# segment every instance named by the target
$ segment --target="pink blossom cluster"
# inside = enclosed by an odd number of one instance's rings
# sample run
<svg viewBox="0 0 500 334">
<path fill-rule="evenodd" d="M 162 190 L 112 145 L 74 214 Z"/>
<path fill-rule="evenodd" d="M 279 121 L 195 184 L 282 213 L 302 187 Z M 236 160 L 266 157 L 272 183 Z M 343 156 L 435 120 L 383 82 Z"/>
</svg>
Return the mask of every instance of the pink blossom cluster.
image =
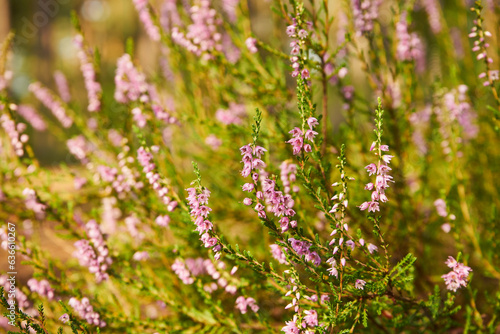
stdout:
<svg viewBox="0 0 500 334">
<path fill-rule="evenodd" d="M 73 120 L 67 115 L 65 109 L 60 101 L 46 88 L 42 86 L 38 81 L 29 85 L 29 90 L 34 94 L 36 98 L 46 106 L 54 115 L 60 122 L 64 128 L 69 128 L 73 124 Z"/>
<path fill-rule="evenodd" d="M 20 134 L 26 129 L 26 125 L 24 123 L 20 123 L 16 124 L 10 117 L 7 113 L 3 113 L 0 117 L 0 121 L 1 125 L 10 139 L 10 142 L 14 151 L 16 155 L 20 157 L 24 155 L 24 151 L 23 144 L 29 140 L 29 136 L 26 134 Z"/>
<path fill-rule="evenodd" d="M 171 267 L 174 272 L 184 284 L 188 285 L 193 283 L 194 282 L 194 278 L 192 277 L 190 272 L 186 267 L 185 263 L 181 260 L 180 259 L 176 259 L 172 265 Z"/>
<path fill-rule="evenodd" d="M 84 78 L 84 81 L 87 92 L 89 102 L 88 103 L 88 111 L 93 112 L 98 112 L 101 108 L 101 101 L 102 89 L 101 84 L 97 81 L 97 77 L 96 72 L 94 66 L 92 54 L 85 48 L 84 44 L 84 40 L 83 35 L 79 34 L 75 36 L 73 41 L 75 46 L 77 50 L 77 56 L 80 62 L 80 68 Z"/>
<path fill-rule="evenodd" d="M 436 34 L 440 33 L 442 29 L 441 22 L 440 4 L 438 0 L 421 0 L 422 4 L 426 11 L 428 16 L 430 27 L 434 34 Z"/>
<path fill-rule="evenodd" d="M 380 0 L 351 0 L 352 11 L 353 15 L 354 25 L 358 36 L 368 33 L 372 31 L 374 26 L 374 22 L 378 17 L 379 6 L 381 5 L 382 1 Z"/>
<path fill-rule="evenodd" d="M 479 38 L 474 41 L 474 45 L 472 49 L 473 52 L 478 52 L 476 59 L 481 61 L 483 58 L 486 65 L 487 71 L 479 74 L 478 79 L 484 79 L 483 86 L 490 86 L 493 82 L 499 80 L 499 70 L 489 70 L 489 64 L 493 63 L 493 59 L 490 57 L 488 57 L 487 50 L 489 48 L 490 44 L 486 41 L 486 37 L 492 37 L 492 34 L 488 31 L 484 31 L 478 24 L 477 20 L 474 20 L 474 26 L 471 30 L 471 32 L 468 36 L 471 38 Z"/>
<path fill-rule="evenodd" d="M 61 99 L 63 101 L 66 103 L 70 102 L 71 98 L 71 96 L 68 83 L 66 77 L 63 72 L 59 71 L 55 71 L 57 72 L 54 72 L 54 80 Z"/>
<path fill-rule="evenodd" d="M 254 54 L 258 52 L 257 44 L 257 40 L 254 38 L 250 37 L 246 39 L 245 44 L 247 48 L 251 54 Z"/>
<path fill-rule="evenodd" d="M 275 260 L 276 259 L 279 263 L 284 264 L 288 264 L 286 257 L 283 251 L 285 251 L 289 250 L 287 248 L 283 248 L 283 250 L 282 249 L 279 245 L 275 244 L 271 244 L 270 246 L 271 250 L 271 254 Z"/>
<path fill-rule="evenodd" d="M 38 217 L 43 217 L 45 213 L 46 205 L 43 204 L 38 201 L 37 196 L 35 190 L 29 188 L 25 188 L 23 191 L 23 195 L 25 198 L 25 202 L 26 208 L 33 211 L 37 216 Z"/>
<path fill-rule="evenodd" d="M 54 290 L 50 285 L 48 281 L 44 279 L 39 281 L 34 278 L 32 278 L 27 281 L 27 284 L 30 290 L 40 295 L 41 296 L 45 297 L 49 300 L 53 300 L 55 296 L 54 291 Z"/>
<path fill-rule="evenodd" d="M 140 147 L 137 152 L 137 159 L 139 163 L 142 167 L 147 179 L 167 207 L 167 211 L 172 211 L 176 208 L 178 203 L 176 201 L 172 201 L 170 197 L 166 195 L 170 192 L 166 186 L 162 186 L 161 181 L 161 177 L 156 171 L 156 166 L 153 161 L 153 157 L 152 153 L 148 152 L 144 147 Z"/>
<path fill-rule="evenodd" d="M 121 215 L 121 211 L 117 206 L 116 208 L 117 203 L 117 199 L 114 197 L 104 197 L 102 200 L 102 208 L 101 221 L 100 228 L 103 233 L 108 234 L 114 234 L 117 230 L 118 219 L 119 219 Z"/>
<path fill-rule="evenodd" d="M 139 98 L 142 102 L 146 102 L 150 99 L 147 94 L 148 90 L 148 86 L 145 75 L 135 67 L 129 54 L 125 54 L 119 58 L 117 62 L 117 67 L 115 77 L 115 91 L 114 96 L 115 100 L 121 103 L 126 103 L 139 100 Z"/>
<path fill-rule="evenodd" d="M 250 297 L 245 298 L 244 296 L 239 296 L 236 300 L 236 305 L 235 307 L 239 310 L 241 314 L 245 314 L 247 313 L 247 309 L 250 308 L 254 313 L 258 312 L 259 308 L 254 298 Z"/>
<path fill-rule="evenodd" d="M 310 144 L 305 144 L 305 140 L 313 142 L 315 137 L 318 133 L 314 130 L 315 126 L 319 124 L 316 118 L 310 117 L 307 122 L 309 129 L 304 132 L 304 131 L 297 127 L 296 127 L 288 133 L 292 134 L 293 138 L 287 141 L 287 143 L 291 144 L 293 148 L 293 154 L 298 155 L 301 153 L 302 149 L 306 152 L 311 152 L 312 148 Z"/>
<path fill-rule="evenodd" d="M 71 154 L 72 154 L 84 164 L 88 163 L 88 155 L 92 150 L 89 144 L 85 139 L 84 135 L 79 135 L 71 139 L 67 140 L 67 146 Z"/>
<path fill-rule="evenodd" d="M 2 75 L 0 72 L 0 92 L 7 88 L 13 76 L 13 72 L 11 71 L 5 71 Z"/>
<path fill-rule="evenodd" d="M 280 178 L 284 187 L 284 191 L 287 195 L 291 191 L 295 192 L 295 193 L 299 191 L 299 186 L 297 185 L 293 185 L 292 187 L 292 182 L 295 182 L 296 180 L 297 165 L 290 163 L 286 161 L 283 161 L 280 166 Z"/>
<path fill-rule="evenodd" d="M 190 8 L 190 15 L 192 22 L 187 28 L 187 32 L 185 33 L 181 32 L 177 26 L 172 29 L 172 38 L 174 42 L 184 47 L 189 51 L 198 56 L 203 56 L 204 59 L 210 59 L 214 56 L 211 54 L 215 51 L 222 51 L 222 46 L 221 42 L 222 38 L 221 34 L 217 32 L 217 26 L 223 22 L 216 16 L 216 10 L 210 7 L 212 1 L 206 0 L 201 0 L 199 5 L 195 5 Z"/>
<path fill-rule="evenodd" d="M 146 32 L 153 41 L 159 41 L 161 37 L 160 32 L 158 28 L 154 23 L 148 8 L 148 0 L 133 0 L 134 5 L 139 15 L 139 18 L 143 24 Z"/>
<path fill-rule="evenodd" d="M 81 318 L 86 320 L 88 324 L 102 327 L 106 327 L 106 322 L 100 319 L 100 315 L 96 312 L 94 312 L 93 308 L 88 298 L 84 297 L 81 301 L 74 297 L 69 300 L 68 304 L 78 313 Z M 63 317 L 62 321 L 65 319 Z"/>
<path fill-rule="evenodd" d="M 95 274 L 97 284 L 110 278 L 106 271 L 112 263 L 112 259 L 110 258 L 108 249 L 101 232 L 99 226 L 95 220 L 90 220 L 86 225 L 86 233 L 90 240 L 83 239 L 78 241 L 74 244 L 77 249 L 73 254 L 79 261 L 82 266 L 88 267 L 90 272 Z"/>
<path fill-rule="evenodd" d="M 318 266 L 321 262 L 321 257 L 317 254 L 318 253 L 314 251 L 310 251 L 311 243 L 304 241 L 298 240 L 293 238 L 289 238 L 287 242 L 290 242 L 293 249 L 299 256 L 305 256 L 304 260 L 312 262 L 315 266 Z"/>
<path fill-rule="evenodd" d="M 149 259 L 150 257 L 148 252 L 146 251 L 138 251 L 134 253 L 132 259 L 136 261 L 145 261 Z"/>
<path fill-rule="evenodd" d="M 453 270 L 447 274 L 441 276 L 444 280 L 448 290 L 455 291 L 462 286 L 465 287 L 467 286 L 467 278 L 472 270 L 471 268 L 463 264 L 456 261 L 453 257 L 449 256 L 446 262 L 447 266 Z"/>
<path fill-rule="evenodd" d="M 305 44 L 305 40 L 310 34 L 304 29 L 298 29 L 296 23 L 293 24 L 288 26 L 286 30 L 287 35 L 293 39 L 290 43 L 291 50 L 290 53 L 291 57 L 290 60 L 292 64 L 293 71 L 291 72 L 292 77 L 296 77 L 300 74 L 303 79 L 310 79 L 310 73 L 308 69 L 304 67 L 301 70 L 300 58 L 300 54 L 301 46 Z"/>
<path fill-rule="evenodd" d="M 213 237 L 209 232 L 213 229 L 213 224 L 207 218 L 212 209 L 207 206 L 210 195 L 210 191 L 207 189 L 203 189 L 198 194 L 197 188 L 189 188 L 185 190 L 189 193 L 187 198 L 190 209 L 190 214 L 197 228 L 195 230 L 201 235 L 200 239 L 206 248 L 212 248 L 215 253 L 215 258 L 219 259 L 221 255 L 221 245 L 218 243 L 217 238 Z"/>
<path fill-rule="evenodd" d="M 26 121 L 30 123 L 33 128 L 39 131 L 44 131 L 48 128 L 45 122 L 38 113 L 32 106 L 28 105 L 19 105 L 17 109 L 17 113 L 23 117 Z"/>
<path fill-rule="evenodd" d="M 294 315 L 293 320 L 287 321 L 286 324 L 281 330 L 282 331 L 286 334 L 299 334 L 301 330 L 300 329 L 297 325 L 298 319 L 297 320 L 297 315 Z"/>
<path fill-rule="evenodd" d="M 407 13 L 405 12 L 400 15 L 400 21 L 396 23 L 396 36 L 398 41 L 396 53 L 396 57 L 401 61 L 415 61 L 417 68 L 421 69 L 423 65 L 425 54 L 424 54 L 422 42 L 416 33 L 409 33 L 408 30 Z"/>
<path fill-rule="evenodd" d="M 361 211 L 368 209 L 368 212 L 380 211 L 379 205 L 379 201 L 386 203 L 388 199 L 384 191 L 389 187 L 389 182 L 394 182 L 393 177 L 388 174 L 392 169 L 388 165 L 393 157 L 392 155 L 382 155 L 383 150 L 385 152 L 389 150 L 388 146 L 379 144 L 375 154 L 380 155 L 379 160 L 377 165 L 373 163 L 365 167 L 370 176 L 376 175 L 375 183 L 368 183 L 365 187 L 366 190 L 372 191 L 371 200 L 363 203 L 359 206 Z M 375 142 L 371 145 L 370 151 L 374 150 L 377 143 Z"/>
<path fill-rule="evenodd" d="M 226 125 L 234 124 L 237 125 L 241 125 L 243 122 L 243 118 L 247 116 L 246 107 L 242 104 L 238 104 L 231 102 L 228 109 L 218 109 L 215 115 L 217 120 L 222 123 Z"/>
<path fill-rule="evenodd" d="M 133 116 L 132 117 L 132 118 L 136 125 L 140 128 L 144 128 L 147 124 L 147 119 L 145 114 L 143 114 L 141 109 L 137 107 L 135 108 L 133 108 L 131 112 Z"/>
<path fill-rule="evenodd" d="M 255 145 L 253 148 L 251 144 L 247 144 L 240 148 L 241 155 L 243 156 L 242 161 L 244 165 L 243 169 L 240 174 L 244 177 L 249 177 L 253 170 L 260 170 L 266 167 L 266 164 L 260 159 L 266 150 L 265 148 Z M 255 188 L 253 184 L 246 184 L 242 187 L 246 187 L 242 190 L 251 191 Z M 252 178 L 256 183 L 259 177 L 258 173 L 253 173 Z"/>
</svg>

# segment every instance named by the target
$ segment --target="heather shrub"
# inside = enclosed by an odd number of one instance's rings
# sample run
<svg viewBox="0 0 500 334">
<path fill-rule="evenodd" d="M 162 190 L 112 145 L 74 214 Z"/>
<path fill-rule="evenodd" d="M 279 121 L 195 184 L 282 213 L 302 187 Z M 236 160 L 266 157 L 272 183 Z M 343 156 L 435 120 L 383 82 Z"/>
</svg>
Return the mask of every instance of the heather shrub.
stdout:
<svg viewBox="0 0 500 334">
<path fill-rule="evenodd" d="M 159 49 L 152 71 L 144 69 L 137 57 L 139 46 L 132 37 L 122 41 L 123 54 L 114 60 L 101 54 L 88 37 L 89 25 L 75 11 L 71 17 L 77 77 L 68 78 L 61 67 L 50 81 L 32 81 L 21 99 L 12 88 L 17 51 L 15 33 L 8 34 L 0 49 L 0 202 L 2 273 L 0 277 L 2 313 L 0 326 L 9 332 L 38 333 L 413 333 L 496 333 L 500 331 L 499 255 L 500 141 L 499 55 L 498 50 L 500 7 L 495 1 L 384 1 L 376 0 L 328 1 L 132 0 L 142 31 Z M 41 161 L 40 145 L 64 152 L 67 158 Z M 37 143 L 38 133 L 48 133 L 58 140 Z"/>
</svg>

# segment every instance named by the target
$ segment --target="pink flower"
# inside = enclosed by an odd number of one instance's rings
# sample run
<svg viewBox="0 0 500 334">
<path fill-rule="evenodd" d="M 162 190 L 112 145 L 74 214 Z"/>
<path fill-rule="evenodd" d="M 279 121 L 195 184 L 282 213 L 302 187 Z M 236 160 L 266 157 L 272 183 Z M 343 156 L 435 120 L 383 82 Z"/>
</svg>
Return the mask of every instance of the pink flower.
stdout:
<svg viewBox="0 0 500 334">
<path fill-rule="evenodd" d="M 318 316 L 317 311 L 313 310 L 305 310 L 304 312 L 306 315 L 303 319 L 306 323 L 309 326 L 314 327 L 318 326 Z"/>
<path fill-rule="evenodd" d="M 250 53 L 254 54 L 258 52 L 257 44 L 257 40 L 255 38 L 249 37 L 245 42 L 246 46 Z"/>
<path fill-rule="evenodd" d="M 365 168 L 369 174 L 369 176 L 370 176 L 376 173 L 377 171 L 377 166 L 374 163 L 367 165 Z"/>
<path fill-rule="evenodd" d="M 358 279 L 357 279 L 355 283 L 355 287 L 356 289 L 360 289 L 363 290 L 366 283 L 364 280 Z"/>
<path fill-rule="evenodd" d="M 320 124 L 319 123 L 316 118 L 312 117 L 311 117 L 309 118 L 308 118 L 307 122 L 311 130 L 316 126 Z"/>
<path fill-rule="evenodd" d="M 468 267 L 463 264 L 456 261 L 453 257 L 449 256 L 446 262 L 447 266 L 453 269 L 451 272 L 442 276 L 447 286 L 447 289 L 456 292 L 456 290 L 462 286 L 465 287 L 467 284 L 467 279 L 469 272 L 473 270 L 469 267 Z"/>
</svg>

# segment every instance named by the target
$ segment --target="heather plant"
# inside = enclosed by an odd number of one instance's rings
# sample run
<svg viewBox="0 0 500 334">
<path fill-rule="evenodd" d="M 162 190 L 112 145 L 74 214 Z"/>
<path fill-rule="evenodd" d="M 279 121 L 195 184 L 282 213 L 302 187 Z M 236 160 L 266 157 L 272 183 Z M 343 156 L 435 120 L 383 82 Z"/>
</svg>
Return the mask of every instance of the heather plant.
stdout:
<svg viewBox="0 0 500 334">
<path fill-rule="evenodd" d="M 132 0 L 145 35 L 160 48 L 154 71 L 145 71 L 139 62 L 133 37 L 123 42 L 124 52 L 110 68 L 90 41 L 77 13 L 72 15 L 74 49 L 83 91 L 59 69 L 51 81 L 30 83 L 28 97 L 20 101 L 12 91 L 15 34 L 8 35 L 0 49 L 0 200 L 2 272 L 0 279 L 1 327 L 9 332 L 38 333 L 356 333 L 497 333 L 500 329 L 500 264 L 499 253 L 500 161 L 499 36 L 500 6 L 494 1 L 411 1 L 347 0 L 342 2 L 279 0 L 260 2 L 233 0 L 154 1 Z M 48 165 L 40 161 L 32 135 L 50 131 L 71 158 Z M 258 32 L 257 6 L 265 8 L 267 33 Z M 26 281 L 15 278 L 22 269 L 32 276 Z"/>
</svg>

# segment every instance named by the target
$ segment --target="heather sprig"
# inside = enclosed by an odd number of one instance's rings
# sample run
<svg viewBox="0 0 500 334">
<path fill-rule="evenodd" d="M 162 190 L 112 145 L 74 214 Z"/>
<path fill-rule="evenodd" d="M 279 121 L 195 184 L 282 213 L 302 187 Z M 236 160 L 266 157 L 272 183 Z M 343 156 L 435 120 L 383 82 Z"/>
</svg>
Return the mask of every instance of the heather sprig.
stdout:
<svg viewBox="0 0 500 334">
<path fill-rule="evenodd" d="M 16 270 L 21 274 L 13 285 L 2 275 L 1 312 L 9 314 L 9 301 L 16 301 L 14 328 L 1 318 L 0 328 L 28 333 L 157 333 L 172 332 L 283 333 L 462 332 L 494 332 L 499 325 L 498 282 L 500 278 L 498 212 L 498 139 L 489 112 L 498 117 L 495 72 L 497 39 L 497 10 L 486 11 L 478 1 L 471 13 L 457 0 L 443 6 L 437 1 L 345 1 L 340 5 L 326 1 L 275 0 L 269 7 L 232 0 L 157 1 L 133 0 L 118 10 L 112 2 L 102 5 L 102 15 L 118 29 L 117 15 L 135 15 L 137 20 L 126 20 L 126 30 L 112 29 L 103 21 L 96 27 L 98 4 L 85 2 L 81 8 L 82 24 L 74 11 L 76 53 L 66 52 L 58 30 L 69 5 L 62 4 L 38 42 L 48 56 L 33 75 L 38 53 L 29 51 L 22 19 L 10 22 L 19 35 L 10 35 L 0 49 L 0 219 L 0 246 L 6 253 L 16 252 Z M 11 5 L 12 17 L 22 17 L 21 7 Z M 471 41 L 472 53 L 466 51 L 465 40 Z M 15 284 L 17 295 L 8 297 Z"/>
</svg>

